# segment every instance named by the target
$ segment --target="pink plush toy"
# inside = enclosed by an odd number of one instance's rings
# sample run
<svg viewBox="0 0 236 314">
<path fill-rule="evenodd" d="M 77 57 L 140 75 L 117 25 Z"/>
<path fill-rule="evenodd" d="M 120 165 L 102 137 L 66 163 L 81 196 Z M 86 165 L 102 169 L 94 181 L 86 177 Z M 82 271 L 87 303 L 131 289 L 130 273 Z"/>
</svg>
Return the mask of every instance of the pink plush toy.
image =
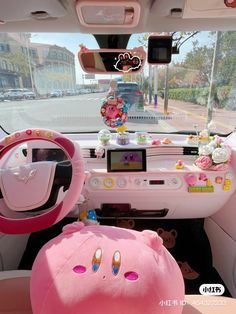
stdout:
<svg viewBox="0 0 236 314">
<path fill-rule="evenodd" d="M 178 266 L 174 259 L 162 244 L 162 239 L 155 232 L 146 230 L 141 232 L 114 227 L 97 225 L 85 226 L 81 221 L 64 227 L 63 233 L 46 244 L 39 253 L 36 259 L 32 270 L 31 289 L 31 297 L 33 313 L 38 314 L 142 314 L 181 314 L 184 297 L 184 285 L 182 275 Z"/>
</svg>

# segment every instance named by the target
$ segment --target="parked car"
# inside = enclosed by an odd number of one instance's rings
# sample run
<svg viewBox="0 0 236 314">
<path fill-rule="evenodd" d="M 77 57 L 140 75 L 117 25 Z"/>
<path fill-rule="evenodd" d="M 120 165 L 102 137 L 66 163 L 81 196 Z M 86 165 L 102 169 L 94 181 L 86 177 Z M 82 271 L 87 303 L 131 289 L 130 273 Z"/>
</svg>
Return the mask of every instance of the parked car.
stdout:
<svg viewBox="0 0 236 314">
<path fill-rule="evenodd" d="M 139 87 L 137 83 L 133 82 L 117 82 L 116 95 L 121 97 L 127 102 L 130 104 L 130 108 L 134 107 L 135 105 L 135 108 L 143 108 L 144 102 L 144 97 L 142 92 Z"/>
<path fill-rule="evenodd" d="M 55 90 L 51 92 L 50 95 L 51 98 L 63 97 L 63 92 L 60 90 Z"/>
<path fill-rule="evenodd" d="M 5 99 L 4 93 L 0 93 L 0 101 L 4 101 Z"/>
<path fill-rule="evenodd" d="M 23 89 L 8 89 L 4 94 L 4 95 L 7 100 L 22 100 L 24 98 Z"/>
<path fill-rule="evenodd" d="M 65 91 L 64 94 L 64 95 L 68 96 L 72 96 L 76 95 L 76 92 L 74 90 L 70 89 L 69 89 Z"/>
<path fill-rule="evenodd" d="M 36 95 L 35 92 L 32 91 L 27 89 L 24 89 L 23 92 L 24 98 L 27 99 L 36 99 Z"/>
</svg>

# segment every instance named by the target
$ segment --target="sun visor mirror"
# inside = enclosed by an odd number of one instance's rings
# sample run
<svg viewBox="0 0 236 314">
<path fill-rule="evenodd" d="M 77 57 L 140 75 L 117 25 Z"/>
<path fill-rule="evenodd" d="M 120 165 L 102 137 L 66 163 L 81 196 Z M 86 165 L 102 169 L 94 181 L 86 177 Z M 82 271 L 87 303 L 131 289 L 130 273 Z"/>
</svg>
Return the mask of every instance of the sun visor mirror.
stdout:
<svg viewBox="0 0 236 314">
<path fill-rule="evenodd" d="M 78 55 L 79 61 L 82 68 L 86 73 L 103 74 L 115 74 L 138 73 L 142 70 L 145 63 L 146 58 L 146 54 L 143 47 L 134 48 L 133 50 L 117 49 L 110 49 L 88 50 L 86 47 L 82 46 L 80 51 Z"/>
</svg>

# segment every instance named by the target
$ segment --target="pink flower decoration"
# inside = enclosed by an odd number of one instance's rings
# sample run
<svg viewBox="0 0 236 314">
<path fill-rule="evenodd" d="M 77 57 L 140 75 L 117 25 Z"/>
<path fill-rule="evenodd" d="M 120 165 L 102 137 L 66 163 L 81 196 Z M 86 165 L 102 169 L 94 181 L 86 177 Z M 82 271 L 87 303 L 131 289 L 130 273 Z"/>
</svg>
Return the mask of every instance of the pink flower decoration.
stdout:
<svg viewBox="0 0 236 314">
<path fill-rule="evenodd" d="M 201 169 L 206 170 L 204 169 L 209 169 L 212 165 L 212 161 L 210 157 L 208 156 L 200 156 L 195 162 L 196 165 Z"/>
</svg>

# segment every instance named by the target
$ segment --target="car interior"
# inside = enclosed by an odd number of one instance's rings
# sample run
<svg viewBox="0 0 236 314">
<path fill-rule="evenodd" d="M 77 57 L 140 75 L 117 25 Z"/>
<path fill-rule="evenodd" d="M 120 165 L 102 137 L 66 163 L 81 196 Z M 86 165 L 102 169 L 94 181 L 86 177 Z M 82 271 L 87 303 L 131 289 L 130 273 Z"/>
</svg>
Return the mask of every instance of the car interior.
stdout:
<svg viewBox="0 0 236 314">
<path fill-rule="evenodd" d="M 0 0 L 0 314 L 48 314 L 52 313 L 67 314 L 139 314 L 144 312 L 148 314 L 236 314 L 236 85 L 236 0 L 230 0 L 27 0 Z M 90 274 L 84 261 L 88 258 L 96 276 L 101 268 L 101 259 L 106 260 L 105 267 L 110 270 L 103 247 L 112 255 L 112 278 L 81 280 L 82 273 Z M 79 280 L 67 278 L 67 265 L 82 257 L 83 263 L 72 268 Z M 121 271 L 129 282 L 124 284 L 119 278 Z M 131 241 L 134 236 L 137 241 L 145 242 L 145 247 Z M 155 271 L 151 259 L 154 255 L 156 264 Z M 132 286 L 137 280 L 138 288 Z M 150 253 L 149 246 L 156 252 Z"/>
</svg>

